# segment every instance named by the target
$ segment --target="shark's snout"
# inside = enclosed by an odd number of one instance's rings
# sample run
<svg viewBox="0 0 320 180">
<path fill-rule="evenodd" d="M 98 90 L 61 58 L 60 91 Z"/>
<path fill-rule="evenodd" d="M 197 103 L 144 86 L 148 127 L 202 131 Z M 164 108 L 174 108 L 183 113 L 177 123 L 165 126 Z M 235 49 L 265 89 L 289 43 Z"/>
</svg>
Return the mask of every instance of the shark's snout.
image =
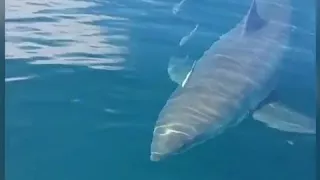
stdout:
<svg viewBox="0 0 320 180">
<path fill-rule="evenodd" d="M 162 159 L 161 154 L 156 153 L 152 152 L 150 156 L 150 160 L 156 162 L 161 160 Z"/>
<path fill-rule="evenodd" d="M 151 146 L 151 151 L 150 160 L 153 161 L 159 161 L 170 155 L 177 153 L 180 149 L 185 144 L 190 141 L 190 137 L 188 134 L 178 131 L 167 128 L 163 128 L 162 130 L 154 133 L 153 140 Z"/>
</svg>

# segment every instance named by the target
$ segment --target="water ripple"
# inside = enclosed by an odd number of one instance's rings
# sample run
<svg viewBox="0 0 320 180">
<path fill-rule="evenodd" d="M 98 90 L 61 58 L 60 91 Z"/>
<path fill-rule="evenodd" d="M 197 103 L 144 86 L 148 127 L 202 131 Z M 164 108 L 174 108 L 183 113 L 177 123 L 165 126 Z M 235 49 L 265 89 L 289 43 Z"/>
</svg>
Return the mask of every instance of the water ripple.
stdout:
<svg viewBox="0 0 320 180">
<path fill-rule="evenodd" d="M 28 60 L 28 63 L 37 65 L 42 64 L 80 65 L 90 67 L 105 67 L 111 67 L 115 64 L 118 68 L 120 66 L 123 68 L 125 60 L 124 55 L 128 54 L 128 49 L 125 45 L 129 38 L 126 32 L 126 29 L 122 29 L 122 31 L 114 32 L 114 27 L 110 26 L 106 27 L 95 26 L 95 22 L 102 21 L 128 23 L 129 19 L 121 17 L 102 15 L 98 15 L 86 13 L 83 9 L 98 5 L 93 2 L 52 0 L 48 1 L 32 0 L 32 2 L 25 0 L 15 0 L 6 2 L 6 60 L 21 59 Z"/>
</svg>

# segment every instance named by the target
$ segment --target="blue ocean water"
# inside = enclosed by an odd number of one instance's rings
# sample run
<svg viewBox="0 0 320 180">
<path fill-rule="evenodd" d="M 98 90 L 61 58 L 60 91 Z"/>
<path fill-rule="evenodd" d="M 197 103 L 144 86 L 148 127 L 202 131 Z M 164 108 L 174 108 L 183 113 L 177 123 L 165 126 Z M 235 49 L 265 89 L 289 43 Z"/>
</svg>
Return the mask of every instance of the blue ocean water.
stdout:
<svg viewBox="0 0 320 180">
<path fill-rule="evenodd" d="M 162 162 L 152 163 L 149 159 L 153 126 L 161 109 L 170 94 L 177 87 L 167 76 L 168 62 L 171 56 L 198 58 L 222 35 L 241 20 L 252 0 L 185 0 L 178 11 L 173 9 L 181 0 L 112 0 L 108 1 L 94 0 L 11 0 L 6 3 L 6 89 L 6 103 L 5 126 L 6 144 L 5 163 L 7 180 L 85 180 L 89 179 L 102 180 L 130 180 L 134 179 L 150 180 L 237 180 L 241 179 L 254 180 L 315 180 L 315 143 L 310 137 L 298 136 L 277 132 L 249 119 L 237 127 L 212 140 L 185 153 Z M 288 80 L 282 87 L 292 89 L 282 94 L 298 106 L 304 101 L 311 102 L 315 100 L 315 15 L 315 2 L 294 0 L 294 10 L 291 50 L 286 57 L 290 62 L 286 70 L 291 73 L 283 78 Z M 199 23 L 199 28 L 184 46 L 179 46 L 179 40 L 193 29 Z M 306 111 L 313 112 L 312 102 L 310 107 L 304 107 Z"/>
</svg>

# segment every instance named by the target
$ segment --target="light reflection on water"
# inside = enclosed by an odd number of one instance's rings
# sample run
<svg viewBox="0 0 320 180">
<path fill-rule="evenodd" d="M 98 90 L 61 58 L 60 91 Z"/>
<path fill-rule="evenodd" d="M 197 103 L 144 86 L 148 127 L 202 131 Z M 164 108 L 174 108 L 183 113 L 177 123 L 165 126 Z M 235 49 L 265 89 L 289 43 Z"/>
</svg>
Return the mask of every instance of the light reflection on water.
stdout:
<svg viewBox="0 0 320 180">
<path fill-rule="evenodd" d="M 125 60 L 122 56 L 128 53 L 128 49 L 125 45 L 129 38 L 125 29 L 121 29 L 118 33 L 109 34 L 109 31 L 113 31 L 112 27 L 103 27 L 93 24 L 98 21 L 109 21 L 127 23 L 130 19 L 105 15 L 99 15 L 87 14 L 81 11 L 84 8 L 89 8 L 96 5 L 94 2 L 52 0 L 48 1 L 34 0 L 32 2 L 28 0 L 15 0 L 6 2 L 6 59 L 26 59 L 31 64 L 51 64 L 80 65 L 95 68 L 99 68 L 103 67 L 108 70 L 115 69 L 114 64 L 117 70 L 123 68 L 122 64 Z M 114 40 L 118 43 L 113 43 Z"/>
</svg>

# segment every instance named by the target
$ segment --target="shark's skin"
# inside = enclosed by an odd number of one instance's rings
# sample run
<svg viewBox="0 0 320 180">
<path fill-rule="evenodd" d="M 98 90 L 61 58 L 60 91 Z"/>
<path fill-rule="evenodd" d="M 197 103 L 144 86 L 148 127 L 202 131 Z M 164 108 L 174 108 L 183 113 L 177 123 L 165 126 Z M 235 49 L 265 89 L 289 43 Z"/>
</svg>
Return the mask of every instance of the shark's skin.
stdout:
<svg viewBox="0 0 320 180">
<path fill-rule="evenodd" d="M 249 12 L 238 25 L 222 37 L 209 48 L 197 62 L 186 82 L 175 90 L 160 113 L 158 120 L 155 125 L 151 147 L 151 161 L 159 161 L 170 155 L 178 153 L 182 149 L 187 146 L 193 146 L 217 135 L 227 128 L 238 123 L 264 99 L 268 96 L 273 89 L 276 74 L 280 66 L 285 47 L 289 40 L 290 34 L 290 29 L 291 13 L 292 9 L 290 0 L 257 0 L 252 3 Z"/>
</svg>

